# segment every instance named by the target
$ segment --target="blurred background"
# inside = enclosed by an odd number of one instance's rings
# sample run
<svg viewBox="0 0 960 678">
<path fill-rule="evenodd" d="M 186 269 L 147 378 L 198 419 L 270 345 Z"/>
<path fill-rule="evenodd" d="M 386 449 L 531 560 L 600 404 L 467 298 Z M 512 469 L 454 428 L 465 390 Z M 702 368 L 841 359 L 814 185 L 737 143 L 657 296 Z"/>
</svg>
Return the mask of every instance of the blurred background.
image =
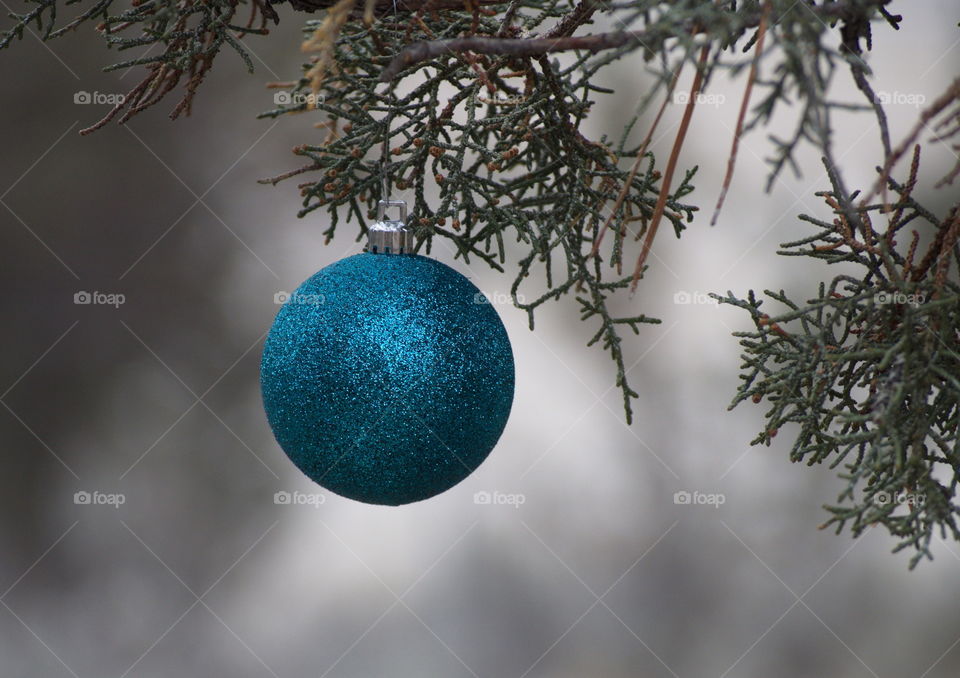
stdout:
<svg viewBox="0 0 960 678">
<path fill-rule="evenodd" d="M 172 123 L 165 117 L 175 100 L 83 139 L 76 132 L 103 116 L 108 105 L 74 103 L 75 93 L 125 93 L 139 73 L 100 73 L 118 58 L 85 30 L 45 46 L 32 34 L 0 56 L 2 162 L 0 166 L 0 299 L 4 328 L 0 367 L 0 503 L 0 677 L 36 677 L 477 677 L 951 677 L 960 674 L 960 544 L 938 541 L 934 560 L 907 571 L 909 553 L 890 554 L 895 541 L 877 529 L 856 540 L 817 529 L 842 487 L 831 471 L 788 462 L 792 431 L 782 431 L 771 448 L 748 447 L 763 421 L 759 405 L 725 411 L 738 382 L 739 350 L 731 331 L 750 329 L 746 313 L 709 304 L 705 293 L 783 288 L 802 300 L 835 271 L 774 255 L 778 244 L 809 233 L 796 214 L 829 214 L 812 193 L 828 186 L 815 152 L 806 152 L 803 177 L 789 175 L 763 194 L 769 144 L 763 131 L 744 138 L 729 199 L 717 227 L 707 225 L 720 188 L 742 89 L 717 78 L 709 90 L 722 100 L 697 110 L 680 166 L 701 165 L 692 201 L 703 210 L 680 242 L 663 230 L 637 295 L 618 303 L 664 320 L 626 339 L 631 382 L 641 395 L 628 428 L 609 357 L 584 345 L 595 330 L 580 323 L 573 299 L 541 309 L 535 333 L 507 301 L 511 281 L 438 245 L 433 254 L 471 278 L 496 303 L 513 343 L 518 379 L 513 413 L 499 445 L 471 478 L 435 499 L 398 508 L 362 505 L 324 492 L 296 471 L 274 441 L 261 408 L 257 369 L 263 340 L 277 310 L 274 294 L 293 289 L 315 270 L 361 249 L 348 225 L 329 246 L 322 245 L 323 215 L 298 220 L 296 180 L 269 187 L 255 182 L 299 165 L 290 148 L 322 138 L 309 116 L 259 122 L 254 115 L 273 104 L 266 83 L 299 74 L 301 16 L 284 6 L 271 38 L 248 41 L 258 57 L 253 77 L 233 55 L 223 55 L 199 93 L 192 117 Z M 935 98 L 953 77 L 959 55 L 955 2 L 890 3 L 907 17 L 899 34 L 878 26 L 870 59 L 876 90 Z M 836 145 L 850 188 L 871 183 L 881 147 L 870 115 L 838 118 Z M 588 132 L 616 137 L 645 92 L 638 61 L 623 61 L 606 74 L 619 93 L 599 102 Z M 946 149 L 926 144 L 921 182 L 942 176 L 953 160 Z M 888 106 L 895 145 L 916 118 L 915 104 Z M 673 105 L 653 151 L 667 156 L 681 108 Z M 716 495 L 715 505 L 675 504 L 678 491 Z M 942 216 L 951 197 L 947 190 L 917 195 Z M 304 493 L 306 504 L 276 504 L 277 492 Z M 857 100 L 844 73 L 835 96 Z M 774 130 L 785 134 L 793 122 L 786 114 Z M 105 303 L 74 303 L 85 292 Z M 478 505 L 482 491 L 501 500 Z"/>
</svg>

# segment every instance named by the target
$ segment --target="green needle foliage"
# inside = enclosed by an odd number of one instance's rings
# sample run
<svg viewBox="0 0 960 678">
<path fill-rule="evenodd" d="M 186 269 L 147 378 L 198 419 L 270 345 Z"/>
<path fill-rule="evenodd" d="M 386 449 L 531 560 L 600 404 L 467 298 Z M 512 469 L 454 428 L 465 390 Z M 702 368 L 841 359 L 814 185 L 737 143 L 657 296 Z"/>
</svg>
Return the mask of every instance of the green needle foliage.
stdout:
<svg viewBox="0 0 960 678">
<path fill-rule="evenodd" d="M 751 63 L 739 54 L 753 50 L 764 20 L 769 26 L 771 79 L 756 81 L 764 96 L 746 127 L 766 124 L 793 96 L 802 99 L 805 107 L 792 140 L 775 140 L 771 181 L 792 159 L 799 142 L 829 138 L 829 111 L 842 104 L 829 101 L 826 92 L 839 65 L 847 63 L 834 37 L 839 25 L 853 45 L 871 37 L 871 18 L 884 17 L 894 28 L 899 20 L 884 13 L 881 0 L 861 0 L 817 6 L 786 2 L 730 4 L 698 1 L 605 3 L 582 0 L 572 8 L 557 0 L 530 0 L 462 6 L 431 0 L 411 14 L 385 8 L 359 21 L 360 0 L 339 0 L 323 19 L 306 22 L 304 50 L 315 54 L 285 94 L 285 104 L 261 115 L 267 117 L 314 112 L 325 117 L 326 140 L 294 149 L 308 164 L 264 182 L 274 183 L 293 176 L 320 174 L 301 184 L 302 216 L 323 208 L 329 216 L 328 239 L 343 220 L 356 221 L 358 240 L 374 215 L 385 173 L 398 191 L 411 191 L 418 241 L 428 253 L 436 237 L 448 242 L 458 256 L 481 259 L 496 270 L 505 270 L 507 237 L 519 244 L 522 252 L 510 286 L 515 305 L 527 312 L 533 328 L 535 310 L 545 302 L 573 294 L 580 306 L 582 319 L 595 324 L 593 337 L 612 357 L 628 423 L 632 419 L 631 402 L 637 395 L 628 382 L 621 344 L 624 329 L 638 334 L 642 324 L 661 322 L 644 314 L 621 316 L 611 310 L 611 298 L 636 284 L 647 268 L 645 260 L 660 220 L 667 220 L 678 238 L 698 208 L 686 202 L 697 167 L 675 173 L 672 162 L 663 167 L 635 136 L 636 116 L 614 137 L 587 138 L 582 128 L 598 98 L 617 93 L 600 85 L 605 67 L 639 50 L 649 65 L 650 85 L 639 108 L 658 100 L 686 102 L 673 91 L 677 73 L 684 67 L 698 68 L 705 82 L 717 67 L 739 72 Z M 533 36 L 579 41 L 560 61 L 548 52 L 530 53 L 522 44 Z M 601 11 L 619 28 L 615 33 L 569 37 Z M 522 284 L 538 267 L 546 273 L 546 289 L 529 296 Z"/>
<path fill-rule="evenodd" d="M 831 191 L 821 194 L 834 213 L 831 222 L 800 216 L 816 233 L 784 247 L 783 255 L 812 257 L 858 270 L 821 284 L 818 297 L 799 305 L 782 292 L 765 294 L 787 310 L 769 317 L 754 294 L 721 298 L 751 313 L 757 331 L 743 334 L 744 372 L 734 405 L 746 399 L 769 403 L 764 429 L 754 443 L 767 443 L 779 430 L 797 432 L 791 458 L 838 468 L 846 485 L 826 524 L 857 533 L 881 523 L 921 559 L 937 529 L 958 539 L 953 499 L 958 476 L 958 253 L 959 205 L 941 219 L 914 201 L 919 155 L 904 185 L 889 177 L 925 128 L 960 152 L 960 77 L 921 112 L 911 134 L 895 148 L 891 143 L 882 96 L 875 94 L 863 52 L 882 40 L 885 49 L 899 49 L 895 33 L 903 19 L 886 11 L 889 0 L 679 0 L 289 0 L 290 10 L 321 13 L 304 24 L 306 63 L 275 95 L 276 106 L 260 117 L 309 116 L 322 132 L 293 150 L 302 164 L 264 183 L 300 177 L 301 216 L 326 212 L 328 241 L 347 227 L 349 237 L 362 239 L 384 197 L 405 198 L 421 252 L 444 246 L 470 264 L 477 261 L 510 275 L 513 301 L 530 319 L 544 303 L 574 296 L 596 343 L 613 358 L 612 379 L 620 389 L 628 422 L 636 393 L 628 383 L 622 335 L 661 321 L 617 304 L 641 283 L 659 226 L 666 221 L 677 238 L 700 211 L 689 200 L 697 167 L 681 167 L 678 158 L 700 95 L 709 94 L 712 75 L 721 69 L 744 83 L 744 96 L 724 186 L 729 186 L 739 138 L 787 114 L 796 120 L 792 133 L 771 138 L 769 187 L 787 167 L 799 173 L 798 148 L 816 147 L 830 175 Z M 236 19 L 244 0 L 137 0 L 118 10 L 114 0 L 96 0 L 65 25 L 58 25 L 57 10 L 79 0 L 20 0 L 29 6 L 0 37 L 0 50 L 35 27 L 45 41 L 93 20 L 109 47 L 153 49 L 107 69 L 140 65 L 146 76 L 92 131 L 117 116 L 121 124 L 181 85 L 182 97 L 171 116 L 188 113 L 194 96 L 223 45 L 233 48 L 253 68 L 242 41 L 249 33 L 266 34 L 267 19 L 280 20 L 270 0 L 250 0 L 247 22 Z M 859 112 L 875 125 L 882 166 L 877 185 L 896 197 L 889 205 L 864 202 L 846 188 L 833 148 L 833 114 Z M 644 91 L 624 128 L 597 135 L 585 131 L 596 102 L 627 90 L 608 79 L 611 64 L 639 52 L 645 65 Z M 669 157 L 656 157 L 648 150 L 666 106 L 673 103 L 684 111 Z M 837 100 L 834 85 L 843 78 L 857 86 L 858 101 Z M 675 90 L 682 72 L 696 74 L 688 90 Z M 938 184 L 960 176 L 960 161 Z"/>
<path fill-rule="evenodd" d="M 766 425 L 752 444 L 767 443 L 783 428 L 798 429 L 790 454 L 791 461 L 837 467 L 846 484 L 824 527 L 834 525 L 839 534 L 847 525 L 856 537 L 873 525 L 883 525 L 900 541 L 895 550 L 914 548 L 911 568 L 924 556 L 931 557 L 930 544 L 935 533 L 960 539 L 955 516 L 960 508 L 954 501 L 960 473 L 960 287 L 947 273 L 960 267 L 960 215 L 956 206 L 942 221 L 914 201 L 910 193 L 915 184 L 920 149 L 916 150 L 911 178 L 905 186 L 888 179 L 889 189 L 899 197 L 886 208 L 881 204 L 852 207 L 856 194 L 844 197 L 836 188 L 822 195 L 835 212 L 832 224 L 806 215 L 800 218 L 817 229 L 812 235 L 784 245 L 780 255 L 813 257 L 829 264 L 852 262 L 862 269 L 862 275 L 839 274 L 820 284 L 816 298 L 797 304 L 783 292 L 763 292 L 785 309 L 777 315 L 767 315 L 752 290 L 744 300 L 731 294 L 717 299 L 749 311 L 757 330 L 737 333 L 743 350 L 742 382 L 731 408 L 748 399 L 755 403 L 767 402 Z M 875 228 L 870 215 L 886 222 L 882 230 Z M 858 216 L 859 227 L 851 225 L 847 213 Z M 922 254 L 921 240 L 930 243 Z M 910 238 L 902 231 L 910 225 Z"/>
<path fill-rule="evenodd" d="M 235 22 L 243 0 L 210 0 L 182 2 L 178 0 L 146 0 L 127 3 L 114 0 L 96 0 L 65 24 L 58 23 L 58 8 L 81 4 L 79 0 L 26 0 L 35 7 L 22 14 L 11 12 L 9 16 L 15 24 L 0 34 L 0 49 L 8 47 L 15 38 L 20 39 L 34 28 L 43 41 L 57 38 L 92 21 L 109 48 L 121 51 L 142 47 L 147 55 L 121 61 L 106 67 L 105 72 L 143 65 L 148 73 L 100 122 L 81 131 L 84 135 L 104 125 L 122 111 L 121 122 L 154 105 L 183 82 L 185 92 L 169 117 L 174 118 L 189 111 L 198 88 L 223 46 L 228 46 L 238 53 L 251 73 L 254 69 L 253 63 L 241 40 L 247 34 L 267 35 L 266 22 L 269 17 L 277 21 L 277 14 L 265 0 L 251 0 L 246 26 Z M 147 49 L 159 45 L 159 50 Z"/>
<path fill-rule="evenodd" d="M 628 147 L 625 133 L 616 141 L 587 139 L 579 129 L 597 94 L 611 93 L 591 83 L 600 64 L 587 64 L 587 54 L 566 69 L 545 61 L 540 71 L 525 63 L 482 64 L 481 69 L 490 73 L 481 78 L 466 59 L 454 59 L 426 70 L 404 95 L 378 83 L 381 73 L 396 52 L 385 47 L 424 37 L 405 18 L 380 20 L 373 29 L 347 24 L 339 35 L 338 73 L 325 79 L 318 93 L 311 92 L 306 76 L 286 98 L 293 104 L 263 115 L 276 116 L 313 107 L 329 115 L 331 136 L 322 144 L 300 146 L 295 152 L 311 161 L 296 173 L 318 171 L 323 178 L 300 185 L 304 201 L 301 216 L 322 208 L 329 214 L 328 240 L 343 220 L 355 219 L 363 233 L 382 194 L 382 148 L 388 138 L 389 176 L 396 190 L 410 197 L 416 235 L 427 252 L 437 237 L 468 262 L 477 257 L 501 272 L 506 259 L 505 238 L 512 238 L 528 251 L 520 260 L 511 289 L 517 305 L 527 311 L 532 329 L 535 309 L 549 299 L 575 294 L 584 320 L 597 320 L 597 332 L 591 343 L 598 342 L 613 356 L 628 418 L 635 393 L 627 383 L 619 333 L 622 326 L 638 332 L 640 323 L 660 322 L 644 315 L 618 317 L 607 308 L 610 295 L 630 284 L 631 275 L 609 276 L 609 265 L 622 266 L 622 245 L 615 249 L 608 263 L 588 254 L 606 215 L 604 206 L 613 199 L 629 173 L 617 163 L 622 158 L 637 158 L 638 147 Z M 624 205 L 622 226 L 650 218 L 659 192 L 659 174 L 649 153 L 644 172 L 637 172 Z M 692 169 L 669 195 L 667 215 L 678 237 L 695 209 L 681 201 L 692 190 Z M 473 16 L 453 12 L 446 21 L 434 20 L 430 29 L 434 36 L 456 36 L 470 29 Z M 548 290 L 527 302 L 520 286 L 536 266 L 545 270 Z M 552 4 L 524 22 L 529 28 L 562 12 Z M 503 20 L 479 16 L 477 32 L 497 33 Z M 306 30 L 313 34 L 321 22 L 309 22 Z M 439 201 L 428 199 L 427 190 L 437 190 Z"/>
</svg>

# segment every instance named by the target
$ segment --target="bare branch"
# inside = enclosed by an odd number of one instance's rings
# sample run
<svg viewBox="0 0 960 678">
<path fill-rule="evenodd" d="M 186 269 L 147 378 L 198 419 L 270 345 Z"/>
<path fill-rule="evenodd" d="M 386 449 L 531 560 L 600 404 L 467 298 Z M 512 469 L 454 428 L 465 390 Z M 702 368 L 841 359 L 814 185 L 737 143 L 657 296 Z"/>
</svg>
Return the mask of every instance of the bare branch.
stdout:
<svg viewBox="0 0 960 678">
<path fill-rule="evenodd" d="M 411 44 L 402 50 L 383 71 L 380 77 L 380 82 L 388 82 L 394 79 L 405 67 L 449 53 L 471 52 L 483 54 L 504 55 L 519 57 L 530 57 L 541 56 L 553 52 L 572 50 L 588 50 L 593 52 L 622 46 L 631 43 L 641 43 L 648 32 L 642 31 L 605 33 L 574 37 L 556 37 L 521 39 L 474 37 L 426 41 Z"/>
<path fill-rule="evenodd" d="M 415 13 L 422 10 L 464 10 L 465 6 L 464 0 L 375 0 L 372 9 L 374 16 L 389 16 L 395 14 L 406 14 Z M 336 4 L 337 0 L 289 0 L 293 9 L 297 11 L 310 12 L 329 9 Z M 358 6 L 351 12 L 351 19 L 363 19 L 366 10 L 366 6 Z M 486 5 L 503 4 L 504 0 L 471 0 L 477 5 Z M 278 1 L 270 4 L 280 4 Z"/>
<path fill-rule="evenodd" d="M 910 149 L 931 120 L 953 103 L 960 100 L 960 77 L 957 77 L 950 85 L 943 94 L 922 112 L 914 127 L 900 145 L 894 149 L 886 161 L 876 181 L 871 189 L 860 201 L 861 208 L 866 206 L 871 199 L 881 190 L 885 187 L 893 167 Z"/>
<path fill-rule="evenodd" d="M 763 6 L 761 21 L 758 29 L 754 55 L 747 80 L 738 116 L 726 172 L 719 197 L 710 224 L 715 225 L 725 200 L 734 172 L 739 143 L 742 134 L 753 86 L 756 80 L 759 61 L 762 54 L 768 18 L 771 10 L 771 2 L 767 0 Z"/>
</svg>

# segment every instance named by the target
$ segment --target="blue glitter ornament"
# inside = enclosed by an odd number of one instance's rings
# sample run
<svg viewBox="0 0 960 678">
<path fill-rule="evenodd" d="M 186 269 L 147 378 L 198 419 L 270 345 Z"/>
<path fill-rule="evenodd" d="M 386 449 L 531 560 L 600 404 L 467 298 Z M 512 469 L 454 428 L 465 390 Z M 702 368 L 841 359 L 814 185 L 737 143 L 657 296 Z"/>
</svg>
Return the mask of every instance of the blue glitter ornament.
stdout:
<svg viewBox="0 0 960 678">
<path fill-rule="evenodd" d="M 337 494 L 366 503 L 397 505 L 423 500 L 451 488 L 474 471 L 494 447 L 507 422 L 514 394 L 514 363 L 508 336 L 498 314 L 471 282 L 447 265 L 420 255 L 385 253 L 381 250 L 345 258 L 319 271 L 303 283 L 281 308 L 265 343 L 261 366 L 261 385 L 266 414 L 277 441 L 296 466 L 317 483 Z"/>
</svg>

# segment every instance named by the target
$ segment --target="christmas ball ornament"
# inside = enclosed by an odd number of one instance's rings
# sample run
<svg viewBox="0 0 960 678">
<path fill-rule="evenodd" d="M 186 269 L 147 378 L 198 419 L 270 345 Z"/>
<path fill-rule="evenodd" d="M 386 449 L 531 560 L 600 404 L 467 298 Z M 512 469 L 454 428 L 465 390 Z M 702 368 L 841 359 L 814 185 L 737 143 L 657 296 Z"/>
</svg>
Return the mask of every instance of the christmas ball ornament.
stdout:
<svg viewBox="0 0 960 678">
<path fill-rule="evenodd" d="M 423 500 L 451 488 L 473 472 L 495 446 L 509 417 L 514 391 L 514 365 L 511 347 L 503 323 L 479 290 L 461 274 L 436 260 L 411 253 L 413 236 L 406 228 L 404 209 L 400 221 L 385 221 L 381 218 L 371 229 L 368 251 L 339 261 L 312 275 L 284 302 L 265 342 L 261 366 L 262 396 L 269 423 L 282 449 L 302 472 L 330 491 L 355 500 L 375 504 L 398 505 Z"/>
</svg>

